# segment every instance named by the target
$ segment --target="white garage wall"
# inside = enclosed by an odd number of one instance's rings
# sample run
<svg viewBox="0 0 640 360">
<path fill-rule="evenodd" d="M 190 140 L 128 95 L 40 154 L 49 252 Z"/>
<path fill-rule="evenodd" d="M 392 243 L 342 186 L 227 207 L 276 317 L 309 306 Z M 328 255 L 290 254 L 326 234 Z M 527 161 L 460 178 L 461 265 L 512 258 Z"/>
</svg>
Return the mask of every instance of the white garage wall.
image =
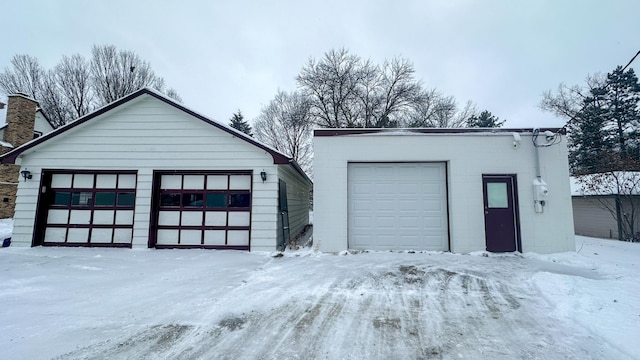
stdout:
<svg viewBox="0 0 640 360">
<path fill-rule="evenodd" d="M 24 152 L 18 160 L 22 168 L 27 168 L 33 175 L 33 179 L 20 182 L 16 207 L 13 238 L 12 243 L 17 246 L 31 246 L 32 236 L 41 174 L 43 169 L 138 170 L 133 243 L 133 247 L 146 247 L 149 231 L 153 170 L 253 170 L 252 233 L 251 250 L 274 250 L 276 245 L 276 218 L 273 210 L 277 202 L 278 179 L 275 175 L 263 184 L 259 174 L 263 169 L 268 173 L 277 174 L 277 167 L 269 153 L 200 120 L 149 95 L 143 95 L 117 108 L 99 116 L 48 141 Z"/>
<path fill-rule="evenodd" d="M 520 220 L 523 251 L 545 253 L 575 250 L 566 143 L 565 138 L 560 144 L 540 149 L 541 177 L 547 182 L 550 193 L 543 213 L 534 213 L 532 183 L 536 176 L 535 163 L 535 152 L 530 133 L 521 133 L 522 140 L 519 147 L 514 149 L 512 133 L 425 134 L 410 133 L 322 136 L 314 136 L 314 242 L 320 251 L 336 252 L 347 248 L 347 163 L 352 162 L 409 162 L 440 161 L 448 163 L 449 220 L 451 252 L 462 253 L 485 250 L 484 216 L 482 174 L 517 174 Z"/>
</svg>

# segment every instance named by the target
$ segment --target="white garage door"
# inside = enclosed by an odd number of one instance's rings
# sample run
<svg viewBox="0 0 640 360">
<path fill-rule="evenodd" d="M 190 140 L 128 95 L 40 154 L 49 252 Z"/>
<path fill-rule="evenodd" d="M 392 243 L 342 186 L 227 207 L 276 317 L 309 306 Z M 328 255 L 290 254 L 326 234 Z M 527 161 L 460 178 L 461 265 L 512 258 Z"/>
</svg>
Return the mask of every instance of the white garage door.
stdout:
<svg viewBox="0 0 640 360">
<path fill-rule="evenodd" d="M 348 226 L 349 248 L 354 249 L 389 250 L 429 250 L 448 251 L 448 233 L 446 179 L 446 163 L 349 163 L 348 168 Z"/>
</svg>

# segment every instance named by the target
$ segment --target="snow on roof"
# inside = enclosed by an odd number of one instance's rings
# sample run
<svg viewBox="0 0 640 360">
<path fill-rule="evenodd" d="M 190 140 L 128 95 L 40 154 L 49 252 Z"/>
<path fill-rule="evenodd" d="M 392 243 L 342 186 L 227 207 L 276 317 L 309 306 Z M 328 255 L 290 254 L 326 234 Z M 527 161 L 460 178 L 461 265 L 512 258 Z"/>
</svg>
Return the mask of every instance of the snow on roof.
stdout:
<svg viewBox="0 0 640 360">
<path fill-rule="evenodd" d="M 22 93 L 15 93 L 13 94 L 9 94 L 8 97 L 21 97 L 25 99 L 30 100 L 34 102 L 38 103 L 38 101 L 27 95 Z"/>
<path fill-rule="evenodd" d="M 8 148 L 14 148 L 14 146 L 13 145 L 9 143 L 4 141 L 0 141 L 0 145 L 1 145 Z"/>
</svg>

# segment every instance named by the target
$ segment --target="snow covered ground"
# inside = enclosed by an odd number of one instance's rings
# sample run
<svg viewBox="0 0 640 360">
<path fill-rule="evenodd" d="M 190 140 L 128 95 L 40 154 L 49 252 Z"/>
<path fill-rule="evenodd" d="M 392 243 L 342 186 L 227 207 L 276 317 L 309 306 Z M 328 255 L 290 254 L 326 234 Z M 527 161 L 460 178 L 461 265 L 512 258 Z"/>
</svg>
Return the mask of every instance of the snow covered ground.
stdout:
<svg viewBox="0 0 640 360">
<path fill-rule="evenodd" d="M 309 250 L 289 251 L 282 257 L 234 251 L 58 248 L 0 248 L 0 359 L 586 359 L 640 359 L 640 266 L 640 244 L 576 237 L 579 253 L 507 255 L 375 252 L 335 255 L 315 253 Z M 0 235 L 11 226 L 0 221 Z"/>
</svg>

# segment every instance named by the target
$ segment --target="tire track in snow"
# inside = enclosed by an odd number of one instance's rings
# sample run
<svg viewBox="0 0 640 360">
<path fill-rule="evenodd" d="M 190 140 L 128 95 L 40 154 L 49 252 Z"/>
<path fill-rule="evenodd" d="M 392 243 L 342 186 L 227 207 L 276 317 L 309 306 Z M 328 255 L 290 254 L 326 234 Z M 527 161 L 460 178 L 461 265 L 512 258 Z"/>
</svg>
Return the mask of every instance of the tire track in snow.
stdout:
<svg viewBox="0 0 640 360">
<path fill-rule="evenodd" d="M 584 331 L 553 316 L 549 304 L 541 300 L 525 268 L 520 275 L 487 271 L 473 264 L 432 264 L 425 257 L 423 261 L 399 262 L 392 266 L 378 267 L 346 264 L 342 270 L 333 272 L 331 277 L 317 275 L 311 269 L 308 283 L 273 280 L 285 279 L 288 272 L 295 271 L 295 260 L 277 263 L 272 261 L 215 303 L 226 309 L 238 302 L 237 312 L 222 315 L 214 305 L 198 324 L 171 324 L 151 328 L 117 342 L 102 343 L 91 349 L 80 350 L 61 358 L 101 358 L 182 359 L 355 359 L 369 358 L 390 359 L 448 359 L 452 358 L 533 359 L 583 359 L 607 357 Z M 241 304 L 242 300 L 257 296 L 269 306 L 247 307 Z M 288 294 L 306 294 L 300 298 L 289 298 Z"/>
</svg>

